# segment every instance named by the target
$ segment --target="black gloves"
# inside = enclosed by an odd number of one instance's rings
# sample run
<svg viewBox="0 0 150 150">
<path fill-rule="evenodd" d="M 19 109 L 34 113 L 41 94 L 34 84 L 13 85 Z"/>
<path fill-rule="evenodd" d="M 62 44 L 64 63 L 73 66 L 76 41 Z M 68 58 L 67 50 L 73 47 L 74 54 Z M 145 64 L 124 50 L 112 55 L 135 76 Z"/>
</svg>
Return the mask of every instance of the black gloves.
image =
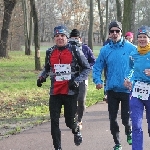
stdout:
<svg viewBox="0 0 150 150">
<path fill-rule="evenodd" d="M 69 88 L 70 90 L 77 91 L 79 87 L 79 82 L 75 81 L 72 79 L 70 80 L 69 81 Z"/>
<path fill-rule="evenodd" d="M 43 82 L 46 82 L 46 79 L 42 77 L 38 77 L 40 78 L 37 80 L 37 86 L 40 87 L 41 87 Z"/>
</svg>

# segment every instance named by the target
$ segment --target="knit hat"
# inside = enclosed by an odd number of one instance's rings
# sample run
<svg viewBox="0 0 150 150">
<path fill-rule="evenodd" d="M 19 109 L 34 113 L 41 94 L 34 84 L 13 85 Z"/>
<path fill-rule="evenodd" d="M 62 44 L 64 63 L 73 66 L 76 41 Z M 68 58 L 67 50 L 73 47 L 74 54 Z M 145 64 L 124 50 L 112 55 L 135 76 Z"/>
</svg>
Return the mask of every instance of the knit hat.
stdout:
<svg viewBox="0 0 150 150">
<path fill-rule="evenodd" d="M 126 38 L 128 36 L 133 38 L 133 33 L 131 32 L 127 32 L 125 35 Z"/>
<path fill-rule="evenodd" d="M 75 29 L 73 29 L 70 34 L 70 38 L 73 37 L 80 37 L 80 33 L 79 30 Z"/>
<path fill-rule="evenodd" d="M 68 30 L 65 26 L 61 25 L 54 28 L 54 36 L 57 34 L 63 34 L 67 36 L 67 38 L 69 38 L 69 34 Z"/>
<path fill-rule="evenodd" d="M 122 30 L 122 26 L 121 22 L 116 21 L 112 21 L 109 25 L 109 32 L 112 27 L 116 27 L 120 29 L 121 30 Z"/>
<path fill-rule="evenodd" d="M 138 29 L 138 33 L 137 36 L 141 34 L 145 34 L 146 35 L 150 38 L 150 27 L 146 26 L 142 26 Z"/>
</svg>

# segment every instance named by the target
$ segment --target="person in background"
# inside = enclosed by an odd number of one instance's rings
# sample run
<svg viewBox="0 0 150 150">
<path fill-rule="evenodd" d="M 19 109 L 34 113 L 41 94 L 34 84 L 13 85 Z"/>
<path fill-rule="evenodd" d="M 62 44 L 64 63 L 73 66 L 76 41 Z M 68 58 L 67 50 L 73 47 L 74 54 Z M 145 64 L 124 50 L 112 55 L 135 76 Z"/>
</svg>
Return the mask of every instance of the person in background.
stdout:
<svg viewBox="0 0 150 150">
<path fill-rule="evenodd" d="M 130 146 L 132 143 L 132 134 L 129 113 L 129 96 L 130 90 L 125 87 L 124 86 L 124 79 L 127 71 L 129 67 L 129 56 L 131 52 L 136 50 L 136 47 L 131 43 L 126 41 L 122 35 L 122 25 L 120 22 L 116 21 L 112 21 L 109 25 L 109 32 L 111 35 L 111 39 L 110 43 L 102 47 L 100 51 L 99 55 L 93 67 L 93 81 L 96 85 L 96 89 L 100 89 L 103 88 L 102 72 L 105 67 L 107 66 L 107 71 L 106 78 L 107 76 L 106 85 L 108 105 L 108 106 L 110 125 L 110 130 L 113 137 L 115 143 L 114 150 L 121 150 L 122 148 L 119 136 L 119 131 L 120 133 L 119 127 L 117 121 L 117 117 L 120 101 L 121 103 L 121 113 L 122 123 L 125 127 L 125 133 L 127 136 L 127 141 Z"/>
<path fill-rule="evenodd" d="M 103 46 L 107 45 L 111 40 L 111 35 L 110 32 L 107 39 L 103 44 Z"/>
<path fill-rule="evenodd" d="M 144 108 L 145 107 L 148 126 L 148 133 L 150 138 L 150 28 L 146 26 L 143 26 L 138 29 L 137 38 L 137 40 L 138 44 L 136 52 L 131 53 L 130 59 L 131 63 L 130 61 L 131 68 L 125 80 L 124 85 L 131 90 L 130 103 L 130 109 L 132 124 L 132 150 L 143 150 L 143 135 L 142 124 Z"/>
<path fill-rule="evenodd" d="M 125 39 L 132 43 L 133 43 L 133 35 L 135 35 L 131 32 L 127 32 L 125 35 Z"/>
<path fill-rule="evenodd" d="M 51 124 L 51 133 L 55 150 L 62 150 L 61 143 L 61 132 L 59 128 L 59 121 L 62 105 L 64 105 L 64 114 L 66 126 L 72 129 L 72 133 L 74 134 L 74 142 L 77 146 L 81 144 L 82 142 L 82 136 L 78 125 L 76 119 L 77 101 L 79 82 L 86 80 L 91 70 L 90 66 L 82 51 L 77 46 L 69 44 L 68 41 L 69 35 L 68 30 L 65 26 L 61 25 L 60 26 L 56 26 L 54 29 L 54 40 L 56 44 L 48 50 L 46 52 L 46 61 L 47 61 L 43 70 L 40 74 L 38 79 L 37 82 L 37 87 L 41 87 L 43 82 L 47 80 L 45 79 L 50 75 L 51 84 L 50 89 L 49 108 L 50 112 Z M 81 71 L 78 69 L 81 68 Z"/>
<path fill-rule="evenodd" d="M 81 131 L 82 127 L 82 121 L 84 110 L 85 112 L 86 104 L 85 106 L 87 92 L 88 82 L 88 77 L 87 79 L 80 83 L 79 86 L 79 93 L 77 99 L 78 103 L 77 112 L 77 120 Z M 81 48 L 91 67 L 91 69 L 94 64 L 95 62 L 95 57 L 92 51 L 87 45 L 82 43 L 82 40 L 79 30 L 75 29 L 73 29 L 70 34 L 70 39 L 71 41 L 74 40 L 72 41 L 77 40 L 79 43 Z"/>
</svg>

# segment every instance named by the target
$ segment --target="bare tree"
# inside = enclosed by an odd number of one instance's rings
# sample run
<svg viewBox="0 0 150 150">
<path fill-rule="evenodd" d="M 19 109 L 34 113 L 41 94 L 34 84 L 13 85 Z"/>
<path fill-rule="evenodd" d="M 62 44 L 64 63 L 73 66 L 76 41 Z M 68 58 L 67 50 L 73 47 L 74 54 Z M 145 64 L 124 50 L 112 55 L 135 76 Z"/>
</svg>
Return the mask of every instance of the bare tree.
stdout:
<svg viewBox="0 0 150 150">
<path fill-rule="evenodd" d="M 121 0 L 116 0 L 117 14 L 117 21 L 122 22 L 122 10 L 121 7 L 122 9 L 121 4 Z"/>
<path fill-rule="evenodd" d="M 16 4 L 16 0 L 4 0 L 4 12 L 3 23 L 1 31 L 0 47 L 0 57 L 8 57 L 7 43 L 8 39 L 8 33 L 11 20 L 12 12 Z"/>
<path fill-rule="evenodd" d="M 90 21 L 88 35 L 88 45 L 93 51 L 93 20 L 94 22 L 93 13 L 93 0 L 90 0 Z"/>
<path fill-rule="evenodd" d="M 28 2 L 27 0 L 22 0 L 22 4 L 23 12 L 24 16 L 23 14 L 24 18 L 24 30 L 25 44 L 25 55 L 30 55 L 31 53 L 31 48 L 30 47 L 31 43 L 30 45 L 31 41 L 29 40 L 31 40 L 29 36 L 29 33 L 31 36 L 30 31 L 31 28 L 29 28 L 30 24 L 29 26 L 29 20 L 32 20 L 32 16 L 29 16 L 28 11 L 29 13 Z M 32 23 L 31 21 L 30 23 Z"/>
<path fill-rule="evenodd" d="M 135 10 L 135 7 L 134 9 L 136 1 L 134 0 L 124 0 L 124 5 L 123 20 L 123 34 L 125 34 L 125 32 L 130 31 L 134 28 L 134 21 L 136 21 L 132 19 L 135 19 L 135 12 L 134 14 Z"/>
<path fill-rule="evenodd" d="M 108 20 L 109 6 L 109 2 L 110 1 L 106 0 L 106 18 L 105 31 L 104 36 L 105 34 L 104 38 L 105 36 L 105 41 L 108 37 Z"/>
<path fill-rule="evenodd" d="M 30 0 L 31 7 L 33 15 L 34 29 L 34 37 L 35 51 L 35 70 L 41 70 L 41 66 L 40 55 L 40 44 L 39 37 L 38 22 L 38 17 L 36 8 L 35 4 L 35 0 Z"/>
<path fill-rule="evenodd" d="M 105 39 L 104 32 L 104 26 L 103 15 L 103 11 L 105 10 L 101 9 L 101 4 L 100 0 L 98 0 L 98 7 L 100 20 L 100 32 L 102 41 L 104 44 Z"/>
<path fill-rule="evenodd" d="M 129 32 L 130 31 L 134 32 L 132 33 L 136 32 L 135 29 L 136 29 L 135 26 L 135 19 L 136 9 L 135 11 L 136 4 L 136 0 L 131 0 L 132 4 L 131 18 L 131 24 Z"/>
</svg>

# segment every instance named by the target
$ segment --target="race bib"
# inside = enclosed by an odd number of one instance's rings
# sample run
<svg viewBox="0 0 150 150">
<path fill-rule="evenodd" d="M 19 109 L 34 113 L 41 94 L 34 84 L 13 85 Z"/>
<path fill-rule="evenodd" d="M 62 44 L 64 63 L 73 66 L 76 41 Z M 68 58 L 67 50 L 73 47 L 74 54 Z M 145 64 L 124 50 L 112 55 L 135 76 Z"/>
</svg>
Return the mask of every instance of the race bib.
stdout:
<svg viewBox="0 0 150 150">
<path fill-rule="evenodd" d="M 56 78 L 56 81 L 70 80 L 71 78 L 71 68 L 70 64 L 54 64 L 54 68 L 56 75 L 55 80 Z"/>
<path fill-rule="evenodd" d="M 148 100 L 150 92 L 150 85 L 147 83 L 142 82 L 138 81 L 139 82 L 136 82 L 133 89 L 132 96 L 135 97 L 140 98 L 142 100 Z"/>
</svg>

